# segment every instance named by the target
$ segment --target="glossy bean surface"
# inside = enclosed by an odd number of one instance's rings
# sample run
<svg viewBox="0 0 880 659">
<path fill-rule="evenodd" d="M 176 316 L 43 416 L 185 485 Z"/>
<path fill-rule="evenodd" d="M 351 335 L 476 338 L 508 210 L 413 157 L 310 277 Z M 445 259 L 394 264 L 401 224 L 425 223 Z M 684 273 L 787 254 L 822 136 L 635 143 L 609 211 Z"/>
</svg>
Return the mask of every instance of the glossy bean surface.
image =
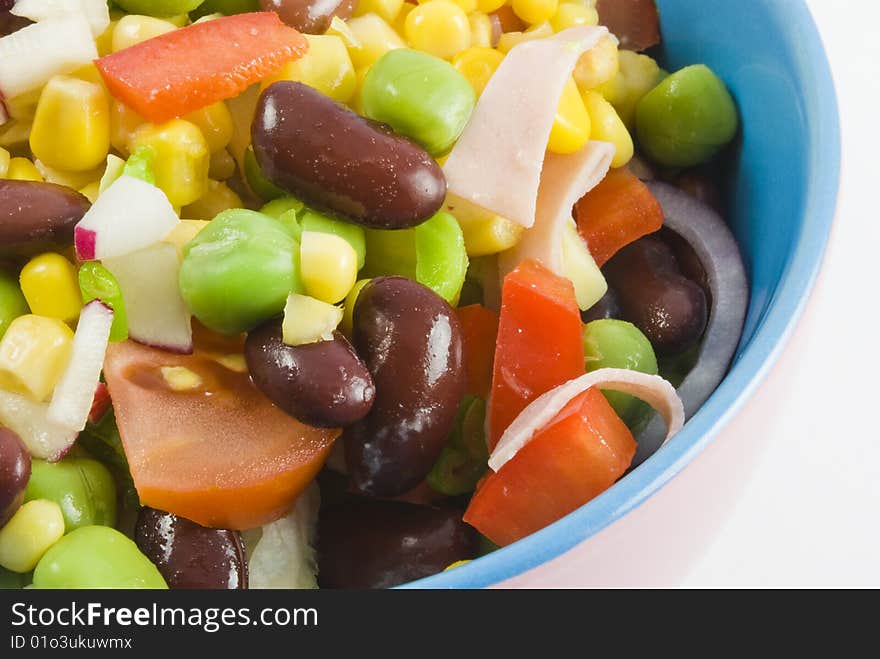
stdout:
<svg viewBox="0 0 880 659">
<path fill-rule="evenodd" d="M 50 243 L 73 244 L 73 228 L 91 206 L 84 196 L 69 188 L 59 185 L 34 181 L 0 180 L 0 248 L 5 248 Z"/>
<path fill-rule="evenodd" d="M 11 430 L 4 428 L 0 428 L 0 528 L 2 528 L 23 503 L 25 490 L 31 473 L 31 460 L 30 455 L 18 436 Z"/>
<path fill-rule="evenodd" d="M 334 16 L 345 19 L 351 16 L 357 0 L 260 0 L 260 8 L 264 11 L 273 11 L 278 13 L 283 22 L 307 34 L 324 34 Z"/>
</svg>

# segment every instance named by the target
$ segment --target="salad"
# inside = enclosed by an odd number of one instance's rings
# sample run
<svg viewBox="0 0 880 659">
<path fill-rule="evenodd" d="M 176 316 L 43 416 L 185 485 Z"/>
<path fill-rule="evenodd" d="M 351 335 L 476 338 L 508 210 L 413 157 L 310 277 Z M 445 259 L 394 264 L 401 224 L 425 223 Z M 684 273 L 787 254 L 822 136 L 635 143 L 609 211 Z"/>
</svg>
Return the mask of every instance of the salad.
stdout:
<svg viewBox="0 0 880 659">
<path fill-rule="evenodd" d="M 719 214 L 720 163 L 739 126 L 736 106 L 723 82 L 703 64 L 666 72 L 657 61 L 661 24 L 653 0 L 118 0 L 0 0 L 0 530 L 0 586 L 38 588 L 367 588 L 392 586 L 458 566 L 546 527 L 606 491 L 674 435 L 723 379 L 740 338 L 749 294 L 738 246 Z"/>
</svg>

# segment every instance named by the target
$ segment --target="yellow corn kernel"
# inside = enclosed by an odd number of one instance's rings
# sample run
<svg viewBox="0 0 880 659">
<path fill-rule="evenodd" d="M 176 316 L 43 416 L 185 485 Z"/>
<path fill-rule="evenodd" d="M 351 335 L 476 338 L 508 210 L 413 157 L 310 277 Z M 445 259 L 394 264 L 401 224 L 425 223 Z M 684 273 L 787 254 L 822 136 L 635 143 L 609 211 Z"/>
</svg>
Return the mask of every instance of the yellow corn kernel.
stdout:
<svg viewBox="0 0 880 659">
<path fill-rule="evenodd" d="M 611 143 L 616 147 L 615 155 L 612 161 L 612 167 L 617 168 L 624 166 L 632 159 L 634 152 L 634 144 L 630 134 L 614 107 L 596 91 L 588 91 L 582 94 L 584 104 L 591 118 L 592 127 L 591 138 L 597 140 Z"/>
<path fill-rule="evenodd" d="M 338 236 L 327 233 L 307 231 L 302 233 L 301 250 L 301 276 L 307 294 L 319 300 L 333 304 L 343 299 L 355 284 L 357 272 L 357 255 L 350 243 Z"/>
<path fill-rule="evenodd" d="M 156 185 L 163 190 L 173 207 L 182 207 L 193 203 L 204 195 L 208 187 L 208 173 L 210 158 L 208 146 L 204 136 L 196 125 L 181 119 L 175 119 L 159 125 L 147 124 L 138 129 L 131 139 L 132 150 L 145 146 L 153 149 L 155 153 L 155 169 Z"/>
<path fill-rule="evenodd" d="M 211 154 L 209 165 L 209 176 L 211 179 L 224 181 L 230 178 L 235 174 L 236 168 L 236 162 L 227 149 L 223 149 Z"/>
<path fill-rule="evenodd" d="M 506 4 L 507 0 L 477 0 L 477 4 L 479 11 L 483 12 L 487 14 L 491 13 L 496 11 Z"/>
<path fill-rule="evenodd" d="M 534 26 L 523 32 L 508 32 L 501 35 L 497 46 L 498 50 L 505 54 L 518 44 L 532 40 L 548 38 L 553 35 L 553 31 L 549 23 L 545 22 Z"/>
<path fill-rule="evenodd" d="M 184 245 L 196 237 L 201 230 L 209 224 L 209 220 L 182 219 L 162 241 L 174 244 L 180 252 Z"/>
<path fill-rule="evenodd" d="M 467 564 L 471 562 L 471 559 L 463 559 L 465 560 L 460 560 L 453 563 L 444 568 L 444 571 L 448 571 Z"/>
<path fill-rule="evenodd" d="M 130 142 L 132 136 L 139 127 L 146 123 L 145 119 L 132 109 L 120 101 L 114 99 L 110 106 L 110 143 L 114 149 L 126 157 L 132 152 Z"/>
<path fill-rule="evenodd" d="M 357 113 L 363 115 L 364 113 L 361 93 L 363 86 L 364 80 L 371 67 L 367 66 L 359 69 L 355 72 L 356 84 L 356 91 L 354 97 L 351 102 L 352 109 Z"/>
<path fill-rule="evenodd" d="M 50 167 L 68 171 L 82 171 L 95 168 L 105 160 L 110 148 L 110 125 L 108 96 L 102 86 L 67 76 L 55 76 L 46 84 L 40 97 L 29 141 L 34 156 Z"/>
<path fill-rule="evenodd" d="M 389 50 L 406 47 L 405 43 L 389 24 L 379 16 L 375 14 L 368 14 L 349 19 L 348 26 L 360 45 L 350 45 L 348 49 L 353 66 L 358 69 L 371 65 Z"/>
<path fill-rule="evenodd" d="M 264 79 L 261 85 L 262 90 L 278 80 L 301 81 L 337 101 L 348 102 L 356 92 L 356 80 L 352 60 L 342 38 L 334 35 L 310 35 L 305 35 L 309 43 L 308 51 L 304 56 L 285 65 L 276 73 Z"/>
<path fill-rule="evenodd" d="M 178 392 L 194 391 L 203 385 L 203 381 L 200 375 L 190 369 L 183 366 L 167 366 L 160 369 L 163 378 L 168 387 L 173 391 Z"/>
<path fill-rule="evenodd" d="M 343 309 L 339 307 L 309 296 L 291 293 L 288 297 L 285 307 L 282 328 L 283 342 L 288 345 L 296 346 L 333 339 L 333 333 L 339 325 L 343 317 Z"/>
<path fill-rule="evenodd" d="M 245 357 L 242 353 L 230 353 L 226 354 L 218 353 L 207 353 L 209 357 L 222 366 L 227 369 L 237 373 L 248 373 L 248 369 Z"/>
<path fill-rule="evenodd" d="M 39 171 L 33 163 L 26 158 L 20 157 L 16 157 L 10 159 L 7 169 L 6 178 L 16 180 L 22 180 L 42 182 L 43 178 Z"/>
<path fill-rule="evenodd" d="M 0 343 L 0 388 L 23 394 L 37 401 L 42 401 L 49 397 L 67 364 L 73 338 L 73 332 L 67 324 L 57 319 L 29 314 L 17 318 L 10 324 Z"/>
<path fill-rule="evenodd" d="M 468 15 L 471 31 L 471 47 L 491 47 L 492 41 L 492 24 L 488 15 L 482 12 L 474 12 Z"/>
<path fill-rule="evenodd" d="M 531 25 L 537 25 L 547 21 L 554 16 L 558 7 L 558 0 L 512 0 L 511 5 L 514 12 L 521 20 Z"/>
<path fill-rule="evenodd" d="M 573 153 L 584 147 L 591 135 L 591 119 L 589 115 L 573 78 L 569 78 L 562 93 L 552 127 L 547 146 L 548 150 L 554 153 L 563 155 Z"/>
<path fill-rule="evenodd" d="M 34 569 L 39 561 L 50 547 L 60 540 L 64 534 L 65 524 L 61 508 L 56 502 L 43 499 L 36 499 L 23 504 L 8 522 L 0 530 L 0 566 L 15 573 L 27 573 Z"/>
<path fill-rule="evenodd" d="M 469 257 L 485 256 L 498 253 L 509 249 L 517 244 L 521 238 L 524 231 L 523 227 L 501 216 L 481 208 L 452 194 L 448 194 L 445 203 L 444 208 L 456 218 L 462 229 L 467 253 Z"/>
<path fill-rule="evenodd" d="M 213 219 L 216 215 L 225 210 L 244 207 L 240 196 L 224 183 L 209 179 L 206 192 L 203 196 L 191 204 L 183 208 L 181 212 L 181 217 L 195 219 Z"/>
<path fill-rule="evenodd" d="M 477 0 L 449 0 L 460 7 L 464 11 L 468 14 L 477 10 L 478 6 Z M 417 4 L 424 4 L 435 0 L 417 0 Z"/>
<path fill-rule="evenodd" d="M 363 287 L 371 280 L 369 279 L 359 279 L 349 292 L 344 301 L 343 318 L 340 326 L 343 333 L 351 337 L 353 329 L 353 319 L 354 307 L 358 297 Z"/>
<path fill-rule="evenodd" d="M 100 193 L 100 180 L 94 181 L 81 188 L 79 192 L 88 199 L 91 203 L 95 203 Z"/>
<path fill-rule="evenodd" d="M 414 8 L 407 17 L 404 28 L 406 38 L 412 47 L 444 59 L 451 59 L 471 45 L 471 30 L 467 15 L 461 7 L 449 0 L 432 0 Z"/>
<path fill-rule="evenodd" d="M 182 27 L 187 26 L 190 22 L 190 16 L 186 13 L 182 13 L 176 15 L 165 17 L 164 20 L 178 27 Z"/>
<path fill-rule="evenodd" d="M 77 271 L 73 264 L 59 254 L 50 252 L 33 257 L 21 270 L 19 281 L 24 296 L 32 312 L 38 315 L 61 320 L 70 323 L 78 317 L 82 306 L 82 300 L 78 280 Z"/>
<path fill-rule="evenodd" d="M 177 26 L 168 21 L 148 16 L 132 14 L 122 17 L 114 27 L 111 39 L 112 52 L 117 52 L 146 40 L 176 30 Z"/>
<path fill-rule="evenodd" d="M 326 35 L 337 36 L 342 39 L 347 48 L 356 48 L 361 46 L 360 41 L 349 27 L 347 22 L 335 15 L 331 20 L 330 24 L 325 33 Z"/>
<path fill-rule="evenodd" d="M 44 181 L 76 189 L 83 187 L 92 181 L 100 178 L 103 172 L 103 165 L 90 170 L 73 172 L 55 169 L 48 166 L 40 160 L 35 160 L 34 165 L 40 173 Z"/>
<path fill-rule="evenodd" d="M 1 147 L 0 148 L 0 178 L 5 178 L 8 170 L 11 157 L 9 151 Z"/>
<path fill-rule="evenodd" d="M 113 36 L 118 20 L 112 20 L 105 31 L 96 38 L 96 47 L 100 58 L 103 57 L 113 52 Z"/>
<path fill-rule="evenodd" d="M 410 12 L 417 6 L 409 2 L 405 2 L 401 8 L 395 20 L 392 25 L 399 35 L 404 35 L 405 31 L 405 22 Z"/>
<path fill-rule="evenodd" d="M 43 88 L 38 88 L 9 99 L 5 99 L 4 103 L 9 114 L 13 119 L 20 120 L 32 120 L 35 114 L 37 105 Z"/>
<path fill-rule="evenodd" d="M 559 4 L 556 12 L 549 21 L 555 33 L 576 26 L 596 26 L 599 22 L 599 18 L 598 13 L 594 7 L 590 7 L 576 2 L 563 2 Z"/>
<path fill-rule="evenodd" d="M 635 118 L 636 107 L 641 99 L 658 84 L 664 74 L 655 60 L 648 56 L 624 50 L 619 52 L 619 70 L 617 75 L 597 89 L 616 109 L 621 119 L 628 128 L 632 128 Z"/>
<path fill-rule="evenodd" d="M 205 107 L 184 117 L 184 119 L 196 125 L 202 132 L 208 145 L 209 150 L 212 154 L 226 148 L 231 140 L 233 131 L 233 121 L 228 109 L 224 102 L 220 101 Z"/>
<path fill-rule="evenodd" d="M 616 39 L 609 35 L 605 35 L 599 41 L 594 48 L 584 53 L 579 59 L 574 72 L 574 78 L 581 90 L 593 89 L 605 83 L 615 77 L 619 70 L 619 58 L 618 47 Z"/>
<path fill-rule="evenodd" d="M 504 55 L 498 51 L 490 48 L 476 46 L 467 49 L 458 55 L 452 62 L 455 69 L 465 77 L 476 93 L 479 96 L 494 73 L 504 59 Z"/>
<path fill-rule="evenodd" d="M 360 16 L 371 13 L 379 16 L 389 23 L 393 23 L 397 17 L 404 3 L 404 0 L 359 0 L 356 5 L 354 12 L 354 16 Z"/>
</svg>

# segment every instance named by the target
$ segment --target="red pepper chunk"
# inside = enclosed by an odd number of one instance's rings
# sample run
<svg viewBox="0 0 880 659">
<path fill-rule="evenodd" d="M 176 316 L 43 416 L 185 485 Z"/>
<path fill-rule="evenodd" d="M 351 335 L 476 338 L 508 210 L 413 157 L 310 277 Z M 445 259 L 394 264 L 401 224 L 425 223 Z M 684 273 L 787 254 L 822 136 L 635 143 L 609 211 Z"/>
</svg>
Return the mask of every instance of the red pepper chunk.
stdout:
<svg viewBox="0 0 880 659">
<path fill-rule="evenodd" d="M 159 123 L 188 114 L 219 101 L 234 97 L 251 85 L 279 69 L 285 64 L 300 57 L 307 51 L 308 43 L 298 31 L 284 24 L 275 12 L 256 12 L 230 16 L 188 26 L 145 41 L 99 59 L 96 64 L 111 94 L 151 122 Z"/>
<path fill-rule="evenodd" d="M 499 321 L 498 314 L 478 304 L 457 308 L 456 313 L 461 324 L 466 384 L 466 394 L 478 397 L 484 400 L 488 397 L 492 379 L 494 353 Z"/>
<path fill-rule="evenodd" d="M 633 459 L 637 445 L 630 432 L 598 389 L 591 388 L 576 397 L 503 466 L 483 480 L 472 499 L 463 519 L 499 546 L 505 546 L 541 529 L 569 514 L 606 490 L 623 475 Z"/>
<path fill-rule="evenodd" d="M 558 276 L 537 262 L 527 259 L 505 277 L 502 288 L 502 300 L 493 370 L 492 386 L 488 408 L 488 445 L 490 451 L 494 448 L 504 431 L 526 406 L 543 393 L 585 373 L 581 320 L 573 286 L 569 280 Z"/>
</svg>

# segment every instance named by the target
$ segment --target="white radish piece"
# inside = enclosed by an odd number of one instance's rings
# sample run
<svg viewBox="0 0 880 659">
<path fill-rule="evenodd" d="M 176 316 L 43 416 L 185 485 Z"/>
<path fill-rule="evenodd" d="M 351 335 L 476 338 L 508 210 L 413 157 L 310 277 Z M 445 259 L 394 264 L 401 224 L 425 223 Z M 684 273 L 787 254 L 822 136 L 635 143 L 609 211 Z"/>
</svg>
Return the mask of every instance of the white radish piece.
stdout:
<svg viewBox="0 0 880 659">
<path fill-rule="evenodd" d="M 111 184 L 99 197 L 75 227 L 74 238 L 77 256 L 81 260 L 90 260 L 120 257 L 152 245 L 168 234 L 180 221 L 164 193 L 157 187 L 138 179 L 123 175 Z"/>
<path fill-rule="evenodd" d="M 180 294 L 178 281 L 179 263 L 177 248 L 170 243 L 160 242 L 118 258 L 104 259 L 103 264 L 116 278 L 121 290 L 126 311 L 130 338 L 140 343 L 176 353 L 189 354 L 193 351 L 191 315 Z"/>
<path fill-rule="evenodd" d="M 54 75 L 69 73 L 91 62 L 98 57 L 90 23 L 81 14 L 69 14 L 64 16 L 47 19 L 21 29 L 0 39 L 0 94 L 8 100 L 42 86 Z"/>
<path fill-rule="evenodd" d="M 78 432 L 52 422 L 48 417 L 49 404 L 33 401 L 23 396 L 0 389 L 0 423 L 14 432 L 20 437 L 32 457 L 52 461 L 60 460 L 69 450 L 76 440 Z"/>
<path fill-rule="evenodd" d="M 10 11 L 13 15 L 26 18 L 36 22 L 76 14 L 83 16 L 89 24 L 93 36 L 97 37 L 104 33 L 110 24 L 109 6 L 106 0 L 16 0 L 15 5 Z"/>
<path fill-rule="evenodd" d="M 581 55 L 595 46 L 608 31 L 601 27 L 577 26 L 563 31 L 549 38 L 521 43 L 509 52 L 486 86 L 465 129 L 450 154 L 443 168 L 450 192 L 527 228 L 535 223 L 536 203 L 548 139 L 564 87 Z"/>
<path fill-rule="evenodd" d="M 604 390 L 612 390 L 632 395 L 646 402 L 659 413 L 667 427 L 665 441 L 680 430 L 684 423 L 684 412 L 682 403 L 673 386 L 661 377 L 642 373 L 633 370 L 605 368 L 584 375 L 569 381 L 547 392 L 536 399 L 524 409 L 504 432 L 489 459 L 488 466 L 496 472 L 524 446 L 543 428 L 576 396 L 594 386 Z"/>
<path fill-rule="evenodd" d="M 81 312 L 73 340 L 70 359 L 67 366 L 55 388 L 48 410 L 48 420 L 72 431 L 80 431 L 85 427 L 94 399 L 94 393 L 98 385 L 114 316 L 113 310 L 98 300 L 94 300 L 85 305 Z"/>
</svg>

